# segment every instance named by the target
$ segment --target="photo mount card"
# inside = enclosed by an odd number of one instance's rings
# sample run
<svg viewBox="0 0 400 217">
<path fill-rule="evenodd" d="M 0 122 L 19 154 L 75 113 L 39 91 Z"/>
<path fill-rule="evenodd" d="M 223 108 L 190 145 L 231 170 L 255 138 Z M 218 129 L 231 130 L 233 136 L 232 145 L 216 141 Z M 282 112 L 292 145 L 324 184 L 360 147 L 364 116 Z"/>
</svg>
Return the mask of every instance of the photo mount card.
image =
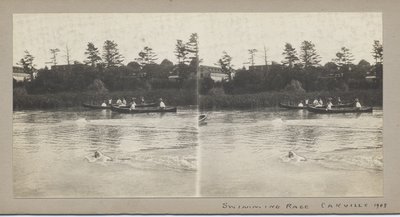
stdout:
<svg viewBox="0 0 400 217">
<path fill-rule="evenodd" d="M 4 101 L 2 121 L 1 172 L 6 175 L 0 178 L 3 185 L 0 192 L 0 214 L 322 214 L 383 214 L 399 212 L 397 183 L 399 179 L 397 135 L 399 116 L 396 108 L 399 76 L 395 72 L 398 47 L 396 1 L 351 1 L 345 5 L 330 1 L 322 5 L 316 1 L 302 2 L 244 1 L 237 5 L 225 5 L 226 1 L 186 4 L 182 1 L 130 2 L 102 2 L 93 7 L 93 1 L 84 1 L 80 6 L 42 0 L 35 3 L 20 1 L 2 3 L 2 55 L 0 67 L 4 71 L 1 88 Z"/>
</svg>

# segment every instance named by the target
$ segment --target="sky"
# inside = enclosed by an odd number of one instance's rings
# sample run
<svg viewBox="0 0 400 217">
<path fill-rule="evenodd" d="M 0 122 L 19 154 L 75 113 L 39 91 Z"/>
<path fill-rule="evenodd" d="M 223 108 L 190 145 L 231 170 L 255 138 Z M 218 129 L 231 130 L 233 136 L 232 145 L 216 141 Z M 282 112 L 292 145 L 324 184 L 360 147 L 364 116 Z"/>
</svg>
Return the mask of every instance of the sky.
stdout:
<svg viewBox="0 0 400 217">
<path fill-rule="evenodd" d="M 191 33 L 197 33 L 199 37 L 199 53 L 202 65 L 214 66 L 225 50 L 233 58 L 232 62 L 235 68 L 248 67 L 249 58 L 248 49 L 257 49 L 256 64 L 265 64 L 264 57 L 264 46 L 266 50 L 268 62 L 275 61 L 280 63 L 283 59 L 282 53 L 285 43 L 291 43 L 299 54 L 301 42 L 305 40 L 313 42 L 323 64 L 335 58 L 335 54 L 344 46 L 349 48 L 354 57 L 354 63 L 358 63 L 362 59 L 374 62 L 371 54 L 373 41 L 378 40 L 382 42 L 382 13 L 329 13 L 133 13 L 98 14 L 94 13 L 70 14 L 65 13 L 55 14 L 13 14 L 13 66 L 24 56 L 24 51 L 28 50 L 35 58 L 36 68 L 41 68 L 46 65 L 50 66 L 50 49 L 56 48 L 60 49 L 57 59 L 58 64 L 66 64 L 66 47 L 68 46 L 71 59 L 81 62 L 85 60 L 85 52 L 88 42 L 92 42 L 101 51 L 105 40 L 112 40 L 118 44 L 119 51 L 124 57 L 124 65 L 134 60 L 145 46 L 153 48 L 159 58 L 156 62 L 160 63 L 164 59 L 168 59 L 173 62 L 177 62 L 174 51 L 177 38 L 187 42 Z"/>
</svg>

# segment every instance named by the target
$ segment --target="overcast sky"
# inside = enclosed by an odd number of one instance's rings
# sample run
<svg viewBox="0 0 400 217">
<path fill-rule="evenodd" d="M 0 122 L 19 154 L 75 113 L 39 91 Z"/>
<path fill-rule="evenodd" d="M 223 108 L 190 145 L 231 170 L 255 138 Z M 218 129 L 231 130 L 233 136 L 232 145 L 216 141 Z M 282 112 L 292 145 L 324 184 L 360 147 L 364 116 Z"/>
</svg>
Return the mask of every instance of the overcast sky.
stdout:
<svg viewBox="0 0 400 217">
<path fill-rule="evenodd" d="M 302 41 L 309 40 L 314 43 L 323 63 L 332 60 L 341 47 L 345 46 L 354 54 L 356 64 L 362 59 L 373 62 L 371 54 L 373 41 L 378 40 L 382 42 L 382 13 L 207 13 L 190 13 L 122 14 L 14 14 L 13 37 L 14 64 L 24 56 L 24 50 L 28 50 L 35 58 L 35 63 L 38 68 L 44 67 L 45 62 L 50 62 L 50 54 L 49 49 L 57 48 L 61 50 L 58 56 L 58 64 L 66 64 L 65 51 L 68 44 L 72 60 L 83 62 L 85 58 L 84 53 L 88 42 L 92 42 L 101 50 L 105 40 L 112 40 L 117 43 L 121 54 L 125 57 L 124 65 L 135 59 L 139 51 L 145 46 L 151 47 L 159 55 L 158 63 L 166 58 L 177 63 L 174 51 L 177 38 L 187 41 L 191 33 L 197 32 L 199 36 L 200 56 L 203 65 L 214 65 L 225 51 L 232 56 L 234 66 L 238 68 L 248 61 L 248 49 L 258 49 L 256 64 L 264 64 L 264 45 L 267 50 L 268 60 L 280 63 L 283 59 L 282 52 L 286 42 L 291 43 L 298 52 Z"/>
</svg>

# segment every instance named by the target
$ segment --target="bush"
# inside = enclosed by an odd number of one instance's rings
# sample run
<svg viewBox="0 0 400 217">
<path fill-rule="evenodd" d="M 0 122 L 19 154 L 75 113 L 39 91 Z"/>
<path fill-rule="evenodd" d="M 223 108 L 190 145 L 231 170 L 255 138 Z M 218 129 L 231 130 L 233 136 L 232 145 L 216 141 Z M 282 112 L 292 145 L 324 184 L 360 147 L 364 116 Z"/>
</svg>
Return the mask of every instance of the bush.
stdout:
<svg viewBox="0 0 400 217">
<path fill-rule="evenodd" d="M 93 91 L 97 93 L 104 93 L 108 92 L 108 90 L 105 86 L 103 82 L 99 79 L 95 79 L 91 85 L 90 84 L 88 88 L 86 88 L 90 91 Z"/>
<path fill-rule="evenodd" d="M 301 81 L 300 83 L 298 80 L 290 80 L 292 81 L 288 84 L 286 86 L 284 89 L 285 91 L 294 92 L 305 92 L 305 91 L 302 87 Z"/>
</svg>

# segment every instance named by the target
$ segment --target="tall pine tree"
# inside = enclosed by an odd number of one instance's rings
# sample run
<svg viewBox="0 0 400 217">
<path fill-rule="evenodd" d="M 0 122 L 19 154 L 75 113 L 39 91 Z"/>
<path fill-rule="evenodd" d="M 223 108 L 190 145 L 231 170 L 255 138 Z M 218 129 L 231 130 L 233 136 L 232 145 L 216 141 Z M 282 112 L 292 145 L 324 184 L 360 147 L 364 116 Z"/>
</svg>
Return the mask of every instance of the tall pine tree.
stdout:
<svg viewBox="0 0 400 217">
<path fill-rule="evenodd" d="M 87 59 L 83 62 L 88 65 L 95 66 L 99 63 L 100 63 L 102 59 L 101 60 L 99 49 L 95 47 L 93 43 L 89 42 L 87 45 L 87 50 L 86 48 L 85 54 Z"/>
<path fill-rule="evenodd" d="M 123 61 L 123 57 L 119 52 L 118 48 L 116 47 L 118 46 L 115 42 L 110 40 L 106 40 L 104 43 L 103 50 L 103 59 L 105 64 L 107 68 L 112 67 L 119 66 L 121 65 Z"/>
<path fill-rule="evenodd" d="M 320 57 L 317 53 L 315 47 L 315 45 L 310 41 L 303 41 L 301 45 L 300 52 L 300 59 L 302 63 L 304 68 L 307 68 L 312 66 L 316 66 L 318 65 L 320 61 Z"/>
<path fill-rule="evenodd" d="M 282 64 L 291 68 L 293 68 L 297 61 L 298 63 L 299 59 L 296 51 L 292 46 L 290 43 L 286 43 L 285 45 L 284 52 L 281 54 L 284 55 L 284 61 L 282 61 Z"/>
</svg>

